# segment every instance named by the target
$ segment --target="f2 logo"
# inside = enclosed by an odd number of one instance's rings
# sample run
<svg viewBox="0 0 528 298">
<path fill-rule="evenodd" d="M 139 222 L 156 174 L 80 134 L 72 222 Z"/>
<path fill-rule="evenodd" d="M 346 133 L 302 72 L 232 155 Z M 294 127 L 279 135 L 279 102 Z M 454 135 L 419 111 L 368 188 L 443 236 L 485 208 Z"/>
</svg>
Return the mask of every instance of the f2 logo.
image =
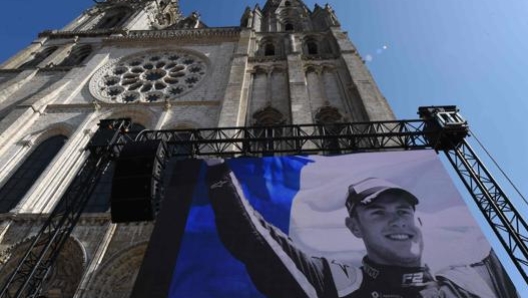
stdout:
<svg viewBox="0 0 528 298">
<path fill-rule="evenodd" d="M 405 285 L 409 285 L 414 284 L 423 283 L 423 279 L 424 275 L 423 273 L 412 273 L 410 274 L 404 274 L 403 277 L 402 284 Z"/>
</svg>

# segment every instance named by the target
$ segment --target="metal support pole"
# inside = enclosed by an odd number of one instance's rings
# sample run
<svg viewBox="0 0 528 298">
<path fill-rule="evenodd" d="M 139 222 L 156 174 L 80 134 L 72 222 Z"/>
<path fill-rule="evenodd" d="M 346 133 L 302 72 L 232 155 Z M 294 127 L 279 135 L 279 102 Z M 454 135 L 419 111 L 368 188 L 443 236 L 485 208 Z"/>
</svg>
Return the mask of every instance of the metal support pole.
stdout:
<svg viewBox="0 0 528 298">
<path fill-rule="evenodd" d="M 464 140 L 460 145 L 453 149 L 444 151 L 449 160 L 470 193 L 478 207 L 509 255 L 526 282 L 528 283 L 528 225 L 515 208 L 496 181 L 467 142 Z"/>
<path fill-rule="evenodd" d="M 43 281 L 51 266 L 58 256 L 62 247 L 72 232 L 98 181 L 112 156 L 119 147 L 118 143 L 119 135 L 126 130 L 130 122 L 124 119 L 120 119 L 115 122 L 111 128 L 106 128 L 114 132 L 101 147 L 93 146 L 89 149 L 91 153 L 85 161 L 77 175 L 55 207 L 18 264 L 16 268 L 4 284 L 0 293 L 0 297 L 38 297 Z"/>
</svg>

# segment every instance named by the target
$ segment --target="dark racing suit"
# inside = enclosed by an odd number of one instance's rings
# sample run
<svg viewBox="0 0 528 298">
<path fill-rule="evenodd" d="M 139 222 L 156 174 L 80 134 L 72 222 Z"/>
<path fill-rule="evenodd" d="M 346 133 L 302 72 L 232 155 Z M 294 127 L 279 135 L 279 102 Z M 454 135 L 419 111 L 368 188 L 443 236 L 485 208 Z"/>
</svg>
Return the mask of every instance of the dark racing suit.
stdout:
<svg viewBox="0 0 528 298">
<path fill-rule="evenodd" d="M 223 243 L 234 256 L 245 264 L 247 271 L 255 285 L 266 296 L 276 298 L 312 297 L 381 298 L 408 298 L 421 297 L 434 298 L 469 297 L 496 298 L 517 297 L 511 281 L 500 289 L 488 287 L 489 281 L 483 279 L 471 266 L 455 267 L 446 270 L 435 278 L 426 267 L 407 268 L 396 266 L 383 266 L 375 264 L 365 256 L 362 268 L 355 267 L 329 260 L 323 257 L 311 257 L 297 249 L 287 235 L 265 221 L 259 213 L 253 209 L 245 198 L 236 178 L 226 164 L 222 163 L 208 168 L 207 183 L 218 232 Z M 462 279 L 462 283 L 451 279 Z"/>
</svg>

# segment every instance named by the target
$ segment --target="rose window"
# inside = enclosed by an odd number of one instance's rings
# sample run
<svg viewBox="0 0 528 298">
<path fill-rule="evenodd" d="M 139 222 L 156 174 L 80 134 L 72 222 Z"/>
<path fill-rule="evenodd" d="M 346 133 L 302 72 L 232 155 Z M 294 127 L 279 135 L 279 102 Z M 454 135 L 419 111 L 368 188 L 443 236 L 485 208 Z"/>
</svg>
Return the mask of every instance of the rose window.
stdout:
<svg viewBox="0 0 528 298">
<path fill-rule="evenodd" d="M 90 83 L 90 90 L 94 96 L 104 101 L 124 103 L 137 102 L 155 102 L 178 97 L 190 91 L 198 85 L 206 75 L 207 65 L 204 58 L 199 57 L 198 55 L 184 52 L 157 52 L 155 53 L 141 54 L 123 58 L 102 68 L 95 74 Z"/>
</svg>

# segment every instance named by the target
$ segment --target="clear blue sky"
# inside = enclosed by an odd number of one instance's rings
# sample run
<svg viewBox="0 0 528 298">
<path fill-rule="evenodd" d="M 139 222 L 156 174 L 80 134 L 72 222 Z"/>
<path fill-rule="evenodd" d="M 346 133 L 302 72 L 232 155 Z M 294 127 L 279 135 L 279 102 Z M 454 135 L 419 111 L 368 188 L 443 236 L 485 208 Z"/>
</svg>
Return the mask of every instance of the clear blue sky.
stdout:
<svg viewBox="0 0 528 298">
<path fill-rule="evenodd" d="M 328 1 L 334 8 L 344 28 L 364 58 L 378 85 L 400 119 L 415 119 L 418 106 L 456 104 L 469 123 L 472 130 L 519 188 L 522 194 L 528 194 L 525 172 L 528 168 L 528 140 L 524 116 L 528 114 L 528 16 L 528 0 L 499 1 L 493 0 L 322 0 L 321 5 Z M 0 61 L 4 61 L 34 40 L 39 32 L 46 29 L 59 29 L 92 4 L 92 0 L 3 0 L 0 12 Z M 263 4 L 265 0 L 180 0 L 185 15 L 195 10 L 201 13 L 203 21 L 210 26 L 222 26 L 237 25 L 244 8 L 258 3 Z M 528 208 L 500 179 L 508 194 L 526 216 Z M 500 177 L 499 171 L 485 158 L 493 174 Z M 307 4 L 311 9 L 316 1 L 306 0 Z M 520 289 L 528 296 L 528 287 Z"/>
</svg>

